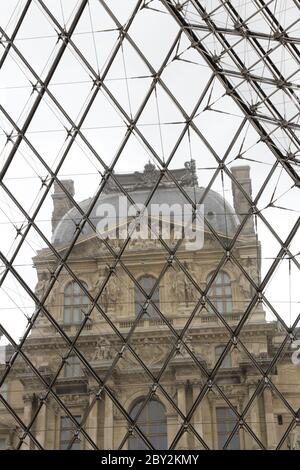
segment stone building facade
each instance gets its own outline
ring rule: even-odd
[[[275,449],[300,406],[300,365],[293,364],[291,340],[282,347],[286,335],[278,322],[268,321],[261,300],[252,305],[255,289],[249,278],[257,285],[260,281],[260,245],[251,216],[243,226],[230,253],[224,252],[224,246],[233,240],[249,207],[247,200],[240,190],[232,188],[233,206],[215,191],[199,187],[193,162],[173,172],[174,180],[164,177],[154,194],[152,202],[184,205],[184,198],[176,185],[177,180],[187,196],[196,201],[203,199],[207,224],[203,225],[204,245],[199,249],[189,249],[185,240],[176,251],[177,261],[172,258],[159,239],[132,239],[126,246],[118,263],[114,264],[114,254],[118,255],[125,239],[106,239],[114,252],[93,229],[99,221],[99,206],[109,204],[117,208],[120,194],[117,182],[108,181],[105,190],[89,217],[93,223],[80,227],[81,212],[89,211],[91,199],[74,205],[58,184],[54,186],[52,223],[55,254],[48,246],[41,250],[33,261],[38,277],[36,299],[43,299],[52,320],[41,311],[23,348],[24,352],[41,376],[36,375],[22,356],[14,363],[1,390],[4,400],[20,418],[20,423],[10,414],[3,402],[0,406],[0,447],[7,448],[36,449],[39,445],[46,449],[91,449],[95,445],[100,449],[126,449],[147,448],[135,425],[135,421],[154,448],[199,449],[206,448],[253,449],[261,447],[254,436],[268,449]],[[144,203],[158,176],[157,170],[149,163],[142,172],[116,175],[117,180],[136,203]],[[251,195],[250,169],[246,165],[231,169],[247,194]],[[282,448],[298,448],[300,441],[299,427],[293,427]],[[173,220],[168,247],[176,246]],[[58,272],[58,260],[68,256],[68,265]],[[68,180],[62,182],[73,197],[74,182]],[[73,237],[78,229],[82,233],[69,253]],[[66,410],[82,425],[83,432],[78,430]],[[280,359],[273,367],[272,360],[281,347]],[[30,426],[31,434],[23,434],[22,423]],[[128,226],[122,222],[117,227],[118,234]],[[7,369],[9,363],[1,365],[0,378]],[[272,384],[261,378],[264,373],[270,377]],[[100,386],[98,378],[108,387],[109,392]],[[54,285],[48,296],[47,289],[52,280]],[[57,396],[52,395],[47,385],[51,385]],[[72,272],[79,278],[80,284],[73,279]],[[9,359],[12,352],[8,347],[6,354]],[[61,327],[62,333],[57,332],[56,323]],[[129,424],[125,414],[134,420]],[[241,332],[235,328],[243,324]],[[237,417],[245,411],[242,420]],[[136,279],[144,292],[135,284]],[[152,301],[147,303],[150,293]]]

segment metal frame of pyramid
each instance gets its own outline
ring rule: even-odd
[[[294,335],[300,316],[289,327],[263,293],[282,259],[290,259],[295,269],[300,270],[299,260],[289,248],[299,229],[300,217],[295,222],[284,241],[258,207],[258,202],[278,166],[289,176],[295,188],[299,188],[299,88],[298,71],[289,73],[282,64],[273,59],[274,54],[287,54],[299,70],[299,39],[285,24],[281,24],[282,15],[276,13],[275,1],[252,0],[247,8],[237,7],[237,2],[225,0],[203,2],[196,0],[136,0],[131,14],[124,25],[106,0],[99,0],[95,3],[109,16],[118,34],[118,40],[101,73],[91,63],[72,38],[82,16],[89,5],[89,0],[80,0],[66,29],[56,17],[46,1],[41,0],[20,2],[14,29],[9,33],[0,25],[0,72],[12,54],[32,78],[32,101],[23,122],[18,123],[0,103],[0,114],[12,131],[6,135],[5,146],[11,146],[0,172],[0,188],[23,216],[25,222],[16,234],[17,240],[13,253],[8,257],[0,250],[0,257],[3,268],[0,278],[0,286],[11,274],[38,307],[28,321],[24,336],[18,343],[1,323],[0,331],[14,350],[0,379],[0,387],[8,377],[17,359],[21,358],[45,387],[45,392],[29,425],[24,424],[16,412],[0,393],[0,399],[23,431],[20,436],[19,449],[28,435],[38,449],[42,448],[32,430],[35,419],[49,396],[61,407],[77,429],[69,448],[80,433],[95,450],[97,446],[83,427],[94,402],[105,393],[128,422],[128,431],[121,444],[120,449],[131,434],[135,431],[151,450],[152,444],[137,425],[138,416],[158,389],[183,421],[170,447],[175,448],[184,432],[191,432],[206,450],[208,445],[193,426],[192,420],[195,410],[208,391],[215,388],[237,417],[237,423],[228,439],[227,445],[239,427],[245,428],[260,448],[265,447],[247,423],[245,417],[257,395],[267,386],[274,390],[291,414],[292,419],[277,447],[282,446],[294,425],[299,422],[299,410],[294,410],[269,376],[279,360],[284,349]],[[236,234],[228,241],[223,241],[209,221],[204,220],[212,236],[224,252],[210,281],[203,290],[177,255],[181,241],[173,249],[159,236],[166,260],[157,281],[126,336],[122,334],[98,301],[111,277],[120,265],[136,287],[147,297],[142,287],[123,261],[123,255],[130,240],[130,234],[119,251],[115,250],[106,239],[102,240],[113,260],[106,279],[96,296],[92,296],[69,265],[68,259],[86,224],[95,232],[96,228],[89,216],[108,181],[113,182],[131,203],[135,204],[130,194],[120,183],[114,170],[132,133],[142,142],[160,171],[156,182],[147,199],[147,207],[164,177],[168,177],[192,206],[196,205],[170,171],[170,165],[180,143],[190,130],[196,134],[212,156],[216,164],[211,180],[203,194],[201,204],[218,175],[225,175],[238,189],[249,203],[249,213],[245,215]],[[223,87],[224,95],[233,101],[243,117],[239,129],[232,136],[229,149],[235,145],[244,127],[249,124],[253,127],[258,141],[264,144],[275,158],[269,172],[256,196],[252,200],[228,167],[228,149],[224,149],[224,156],[220,156],[208,142],[195,121],[199,107],[209,96],[216,82]],[[222,361],[209,373],[185,341],[184,337],[196,314],[206,302],[230,336],[225,352],[234,344],[238,343],[261,376],[253,395],[242,413],[238,413],[215,380]],[[148,70],[151,84],[135,115],[130,115],[107,86],[106,77],[125,41],[129,44]],[[158,84],[182,116],[183,128],[169,155],[164,159],[143,134],[137,123]],[[264,222],[280,248],[268,271],[259,284],[254,281],[233,253],[236,242],[247,222],[253,215]],[[211,72],[190,114],[165,82],[163,73],[174,53],[177,60],[184,60],[184,54],[179,55],[178,48],[183,37],[188,41],[189,49],[210,68]],[[199,297],[184,328],[179,333],[150,298],[164,275],[175,263],[198,292]],[[103,159],[81,129],[99,92],[106,95],[125,123],[127,130],[110,165]],[[229,259],[243,274],[255,292],[238,325],[232,328],[218,311],[207,294],[219,271]],[[81,140],[102,168],[100,185],[85,212],[60,180],[60,171],[77,138]],[[130,340],[149,302],[176,340],[160,372],[155,376],[131,346]],[[257,302],[264,302],[271,310],[285,333],[285,338],[266,370],[262,368],[239,337]],[[71,352],[75,353],[100,387],[81,422],[77,421],[68,408],[52,388]],[[91,302],[91,306],[74,338],[70,338],[46,307],[46,301],[63,269],[78,283]],[[54,181],[82,216],[72,240],[62,255],[43,232],[35,220],[53,188]],[[91,93],[78,120],[73,119],[55,97],[50,85],[66,51],[70,50],[89,75],[92,83]],[[159,382],[175,352],[182,346],[206,379],[198,396],[186,417]],[[159,67],[155,68],[131,35],[131,28],[141,11],[150,8],[173,19],[179,30]],[[18,35],[24,21],[30,19],[32,4],[37,5],[57,35],[57,46],[46,73],[41,78],[19,48]],[[104,379],[99,376],[76,345],[93,309],[108,323],[122,345]],[[45,317],[64,341],[68,351],[54,377],[48,382],[24,351],[25,342],[40,315]],[[66,132],[66,145],[56,165],[51,166],[31,142],[28,128],[45,98],[58,110],[68,125]],[[6,175],[24,142],[47,174],[47,179],[42,182],[43,193],[32,213],[25,209],[6,183]],[[131,418],[108,384],[109,378],[126,350],[130,352],[152,385],[136,418]],[[40,300],[14,265],[31,229],[35,230],[57,262],[43,296]],[[285,95],[286,105],[298,109],[289,119],[283,115],[272,99],[278,91]],[[240,45],[245,43],[257,59],[252,63],[241,53]],[[251,29],[253,21],[258,15],[264,27]],[[264,67],[260,75],[256,70],[257,63]],[[298,0],[292,2],[297,11],[300,6]],[[219,13],[226,22],[218,21]]]

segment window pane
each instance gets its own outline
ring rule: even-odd
[[[159,402],[155,400],[151,400],[144,408],[137,421],[137,424],[149,440],[155,449],[160,450],[167,449],[167,426],[164,406]],[[138,436],[131,437],[128,444],[130,450],[139,450],[148,448],[141,438]],[[143,403],[144,402],[139,402],[132,410],[130,414],[133,419],[136,417],[139,410]]]
[[[81,304],[81,300],[79,296],[78,297],[77,295],[73,297],[73,305],[77,306]]]
[[[75,323],[81,323],[82,319],[82,315],[81,308],[76,308],[78,307],[74,308],[73,317],[74,324]]]
[[[66,295],[65,296],[64,305],[67,306],[71,305],[71,297]]]
[[[89,300],[80,287],[77,283],[74,282],[67,285],[65,289],[64,298],[64,321],[66,324],[75,323],[81,323],[83,316],[82,312],[83,308],[86,313],[88,310]],[[83,283],[86,289],[87,285]]]
[[[70,308],[65,308],[64,311],[64,321],[66,324],[71,323],[72,319],[72,309]]]
[[[78,283],[73,283],[74,294],[79,294],[81,291],[81,289]]]
[[[0,450],[5,450],[7,447],[6,443],[6,439],[5,438],[1,438],[0,441]]]
[[[8,397],[8,384],[5,382],[0,388],[0,392],[2,396],[3,396],[6,401]],[[1,407],[1,403],[0,405]]]
[[[143,276],[138,282],[148,295],[151,291],[157,280],[151,276]],[[145,303],[146,299],[142,292],[135,286],[135,311],[136,317],[140,312],[143,304]],[[145,318],[156,318],[159,316],[154,307],[151,303],[147,308],[147,312],[145,314]],[[159,287],[153,293],[151,299],[154,304],[159,308]]]
[[[78,357],[74,355],[75,356],[70,356],[67,360],[64,370],[64,376],[68,378],[71,377],[77,377],[81,375],[81,366],[80,361]]]
[[[227,273],[221,272],[216,277],[210,289],[209,288],[208,296],[220,314],[232,313],[232,295],[231,284],[230,279]],[[211,278],[213,274],[212,273],[207,276],[207,284]]]
[[[233,411],[229,408],[217,408],[216,411],[217,423],[218,445],[219,450],[223,448],[228,438],[233,430],[235,425],[236,425],[237,419]],[[230,442],[227,447],[227,449],[232,450],[238,450],[240,447],[239,436],[238,431],[232,438]]]
[[[73,423],[68,416],[63,416],[65,417],[61,417],[61,422],[60,443],[60,450],[64,450],[68,449],[70,442],[74,435],[75,427]],[[72,450],[80,450],[80,441],[78,438],[73,444],[72,446]],[[81,419],[81,415],[77,415],[73,417],[78,421],[82,420]]]
[[[231,357],[230,350],[226,355],[222,362],[220,367],[223,368],[229,368],[232,366],[231,363]],[[215,363],[219,359],[225,348],[225,346],[217,346],[215,349]]]

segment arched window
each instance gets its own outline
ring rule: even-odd
[[[88,298],[77,282],[71,282],[65,287],[64,296],[64,324],[77,324],[82,322],[84,313],[87,313],[89,305],[89,300]],[[84,286],[87,290],[87,284],[83,283]]]
[[[140,285],[148,296],[150,294],[157,280],[153,276],[145,275],[138,280]],[[137,286],[135,286],[135,311],[136,317],[140,312],[142,307],[146,300],[145,296],[143,294]],[[152,304],[150,304],[147,309],[146,317],[154,318],[158,316],[157,312]],[[151,300],[159,309],[159,287],[157,287],[153,293]]]
[[[150,400],[142,410],[142,411],[139,415],[136,423],[140,429],[148,439],[156,450],[167,450],[167,428],[165,407],[159,400]],[[142,438],[136,433],[135,436],[130,437],[128,445],[130,450],[147,450],[148,446],[144,442]],[[144,401],[142,399],[133,407],[130,414],[131,418],[135,419],[143,405]]]
[[[208,297],[220,314],[226,315],[232,313],[232,294],[231,281],[229,276],[225,271],[220,271],[217,275],[210,288],[208,292]],[[210,273],[207,278],[207,284],[213,276],[213,273]],[[210,313],[213,313],[212,309],[208,309]]]

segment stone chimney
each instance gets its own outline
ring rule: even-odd
[[[236,213],[241,222],[249,211],[251,205],[243,193],[236,184],[232,180],[232,187],[234,207]],[[249,195],[250,199],[252,199],[252,184],[250,174],[250,166],[236,166],[231,168],[231,171],[234,177],[243,188],[245,192]],[[254,229],[253,216],[251,216],[246,223],[242,232],[243,234],[252,235],[254,234]]]
[[[54,192],[52,195],[53,202],[52,223],[52,233],[54,232],[56,227],[61,219],[73,206],[71,202],[65,193],[60,187],[56,181],[54,183]],[[73,198],[75,194],[74,185],[74,180],[67,180],[61,180],[62,185],[65,187],[66,191],[68,191]]]

